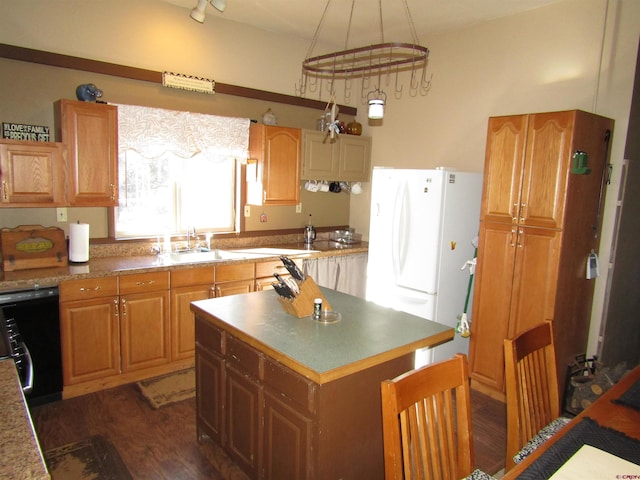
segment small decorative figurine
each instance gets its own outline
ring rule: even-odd
[[[94,102],[103,95],[103,91],[99,89],[93,84],[80,84],[76,89],[76,93],[77,99],[82,101],[89,102]]]

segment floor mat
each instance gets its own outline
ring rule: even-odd
[[[152,407],[156,409],[177,402],[195,397],[195,369],[191,368],[163,376],[137,382],[138,387],[143,395],[149,402]]]
[[[46,463],[51,475],[52,480],[128,480],[132,478],[115,447],[104,437],[97,435],[83,441],[71,443],[48,451],[44,454]]]

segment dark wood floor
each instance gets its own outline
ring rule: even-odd
[[[212,466],[208,459],[211,454],[207,447],[197,443],[195,423],[195,399],[187,400],[156,410],[152,409],[141,395],[134,383],[96,393],[35,407],[31,411],[34,424],[43,451],[87,438],[93,435],[101,435],[109,439],[116,447],[127,467],[135,479],[169,479],[173,480],[192,479],[209,479],[218,480],[223,478]],[[472,392],[472,399],[475,457],[477,467],[493,475],[504,467],[506,413],[505,405],[477,392]]]

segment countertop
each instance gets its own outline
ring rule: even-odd
[[[31,289],[35,286],[46,287],[58,285],[62,281],[74,279],[111,276],[126,273],[143,273],[149,271],[191,268],[217,264],[230,263],[259,262],[277,259],[277,256],[266,256],[253,259],[190,263],[173,263],[165,261],[161,256],[151,255],[139,255],[135,256],[111,256],[91,258],[88,262],[80,264],[72,264],[62,267],[31,269],[9,272],[0,272],[0,291]],[[368,252],[368,244],[364,242],[350,245],[343,245],[328,241],[317,241],[309,247],[302,243],[294,243],[274,245],[259,245],[263,247],[290,249],[298,249],[305,252],[291,258],[317,258],[331,256],[364,253]],[[225,248],[225,250],[234,250],[234,248]]]
[[[277,293],[271,290],[198,301],[191,303],[192,310],[237,337],[304,376],[319,384],[331,381],[414,351],[423,347],[431,346],[451,340],[454,335],[453,328],[412,315],[383,307],[356,297],[321,287],[322,293],[331,305],[332,310],[341,314],[341,320],[335,323],[323,323],[314,321],[310,317],[298,318],[285,312],[279,302]]]
[[[0,426],[0,478],[22,479],[27,480],[50,479],[25,401],[21,391],[17,371],[12,359],[0,360],[0,410],[3,414]]]

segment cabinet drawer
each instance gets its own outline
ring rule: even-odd
[[[171,271],[170,276],[171,288],[186,286],[208,284],[212,284],[214,281],[214,267],[202,267],[200,268],[191,268]]]
[[[160,290],[167,290],[169,287],[169,271],[164,271],[162,272],[154,272],[138,274],[122,275],[119,278],[120,294],[124,295],[133,293],[155,291]]]
[[[268,261],[264,262],[256,263],[256,278],[272,277],[275,272],[282,276],[284,275],[288,275],[288,272],[281,260],[276,260],[274,261]],[[294,260],[299,267],[302,268],[301,261],[299,260]]]
[[[197,340],[197,344],[207,351],[216,353],[222,355],[223,353],[223,343],[224,337],[223,332],[212,324],[200,317],[196,317],[195,330],[195,337]]]
[[[116,276],[112,277],[92,278],[66,281],[59,284],[59,289],[60,301],[63,302],[114,296],[118,295],[118,280]]]
[[[215,279],[216,283],[246,279],[254,279],[255,275],[255,263],[239,263],[237,264],[219,265],[215,267]]]
[[[228,363],[232,365],[238,370],[247,373],[256,378],[261,378],[260,371],[262,356],[259,352],[247,344],[233,337],[229,336],[227,337],[226,352],[226,358]]]
[[[315,400],[316,384],[284,366],[268,358],[265,360],[264,373],[264,379],[265,387],[275,392],[281,393],[311,413],[315,413]]]

